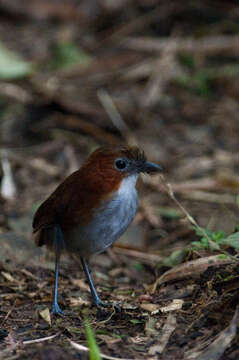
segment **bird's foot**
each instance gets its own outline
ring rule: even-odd
[[[98,299],[95,299],[94,303],[97,308],[100,309],[103,307],[104,308],[108,307],[112,307],[114,308],[116,312],[121,312],[121,308],[118,304],[114,303],[107,303],[103,302],[100,298],[96,298]]]
[[[64,316],[65,314],[61,309],[57,302],[55,303],[53,303],[52,308],[51,314],[56,315]]]

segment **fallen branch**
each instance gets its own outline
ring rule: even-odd
[[[121,48],[122,47],[134,50],[152,52],[152,51],[157,52],[162,51],[165,47],[170,48],[170,47],[176,52],[186,52],[211,55],[220,52],[239,53],[239,35],[233,35],[229,36],[208,36],[204,38],[200,39],[188,38],[163,38],[157,39],[146,37],[136,37],[138,38],[131,37],[125,38],[121,44]]]

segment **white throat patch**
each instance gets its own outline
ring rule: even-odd
[[[119,196],[127,197],[129,196],[130,198],[133,196],[131,195],[135,193],[135,186],[138,176],[138,174],[133,174],[123,179],[119,188],[118,193]]]

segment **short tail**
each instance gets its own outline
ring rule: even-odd
[[[33,233],[33,237],[36,245],[40,247],[44,245],[45,245],[53,250],[62,251],[65,247],[62,230],[61,229],[59,225],[55,225],[50,227],[42,228],[34,232]]]

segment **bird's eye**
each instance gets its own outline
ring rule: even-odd
[[[121,159],[117,159],[115,162],[115,165],[116,169],[120,170],[124,170],[126,168],[127,164],[126,160]]]

